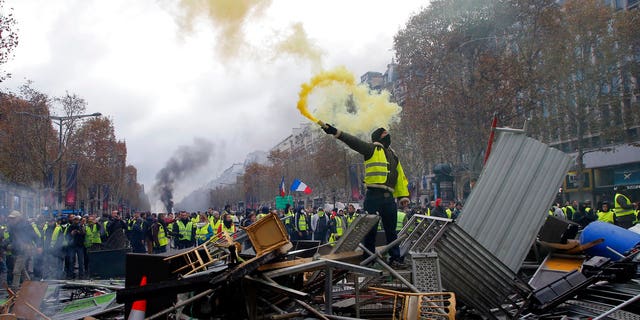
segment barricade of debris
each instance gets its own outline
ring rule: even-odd
[[[638,263],[640,248],[640,234],[607,223],[593,222],[581,231],[573,222],[549,216],[548,209],[571,163],[565,154],[512,130],[501,130],[493,152],[460,217],[456,220],[413,214],[398,234],[397,240],[370,253],[361,244],[364,236],[380,222],[377,215],[358,216],[336,243],[322,246],[312,241],[291,242],[281,220],[273,213],[231,236],[215,238],[195,248],[167,254],[126,254],[126,287],[119,289],[102,284],[64,282],[45,285],[35,282],[26,286],[7,305],[19,319],[80,319],[80,313],[53,317],[58,311],[47,309],[49,292],[55,286],[76,286],[77,290],[101,290],[100,301],[78,302],[96,307],[94,315],[124,303],[128,319],[461,319],[469,318],[510,319],[592,318],[640,319],[640,284],[638,280]],[[386,264],[385,253],[396,245],[408,264],[407,268],[397,270]],[[106,308],[98,311],[98,305]]]
[[[380,319],[467,318],[573,318],[606,316],[610,318],[639,319],[638,303],[640,286],[636,281],[640,235],[609,224],[594,222],[583,230],[579,238],[575,224],[549,216],[548,209],[571,163],[567,155],[526,136],[517,130],[501,130],[493,152],[458,221],[414,214],[399,233],[396,241],[371,253],[360,244],[366,233],[378,224],[378,215],[363,215],[357,218],[339,241],[330,247],[320,247],[298,242],[294,251],[281,221],[273,214],[240,232],[235,239],[222,239],[176,255],[127,255],[127,288],[117,291],[117,301],[127,304],[127,315],[134,300],[147,300],[145,315],[149,319],[173,317],[210,318],[284,319],[291,318],[343,319],[356,318]],[[410,264],[410,270],[396,270],[385,263],[384,254],[395,245]],[[237,255],[239,245],[248,236],[255,255]],[[538,260],[524,264],[531,252],[537,253]],[[145,286],[138,285],[144,276],[148,280]],[[535,270],[535,274],[528,276],[526,270]]]

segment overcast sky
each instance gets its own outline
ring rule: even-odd
[[[291,133],[291,129],[306,121],[295,108],[300,84],[309,80],[321,67],[328,70],[343,65],[358,77],[368,71],[384,71],[391,59],[394,34],[405,25],[409,17],[428,4],[427,0],[378,1],[312,0],[239,0],[211,1],[214,5],[225,3],[230,12],[198,11],[208,9],[205,1],[198,7],[167,0],[121,0],[95,1],[81,0],[57,1],[6,0],[4,9],[13,8],[18,25],[20,41],[13,60],[1,67],[13,76],[1,86],[13,91],[27,79],[34,81],[34,87],[51,96],[62,96],[68,91],[87,99],[88,113],[99,112],[113,120],[117,139],[127,141],[128,163],[137,167],[139,181],[150,191],[156,176],[179,146],[192,145],[195,137],[211,140],[214,145],[212,160],[203,170],[178,186],[175,200],[215,177],[234,162],[242,162],[247,154],[255,150],[268,150]],[[306,52],[300,53],[282,46],[288,40],[307,43]],[[235,16],[237,7],[241,2],[249,7],[246,15]]]

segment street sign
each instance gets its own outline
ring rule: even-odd
[[[293,197],[290,195],[284,197],[278,196],[276,196],[275,201],[276,205],[276,209],[284,209],[286,205],[287,204],[291,204],[289,205],[293,206]]]

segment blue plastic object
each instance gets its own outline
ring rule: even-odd
[[[635,247],[640,245],[640,234],[628,230],[609,223],[599,221],[595,221],[585,227],[580,236],[580,242],[582,245],[600,238],[605,238],[604,242],[587,250],[587,253],[593,256],[601,256],[610,258],[614,261],[620,260],[622,257],[607,249],[607,246],[619,253],[624,255],[627,252]]]

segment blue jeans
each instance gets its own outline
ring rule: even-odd
[[[368,188],[366,194],[364,202],[364,210],[370,214],[377,214],[380,216],[385,234],[387,245],[398,238],[396,229],[397,219],[397,206],[394,198],[391,192],[382,189]],[[377,230],[377,224],[369,232],[365,237],[363,241],[364,246],[373,253],[375,253],[375,246]],[[400,256],[399,246],[396,246],[389,251],[390,259],[392,261],[400,261],[404,260]]]

